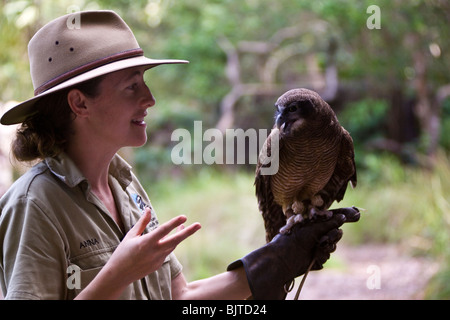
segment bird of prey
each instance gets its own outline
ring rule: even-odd
[[[329,214],[327,210],[335,200],[339,202],[344,196],[349,181],[354,188],[357,182],[353,143],[351,136],[340,124],[333,110],[316,92],[306,89],[293,89],[280,96],[276,103],[275,124],[271,133],[266,140],[260,153],[256,169],[255,186],[259,209],[264,220],[267,243],[280,232],[287,233],[294,224],[300,222],[304,219],[310,219],[316,215]],[[278,171],[274,174],[263,174],[263,168],[272,165],[267,162],[268,157],[279,160]],[[273,148],[275,138],[278,148]],[[278,152],[278,157],[274,157],[273,152]]]

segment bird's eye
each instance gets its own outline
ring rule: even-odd
[[[297,105],[292,105],[288,107],[288,112],[293,112],[297,111],[298,108]]]

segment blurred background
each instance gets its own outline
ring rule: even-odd
[[[33,93],[28,65],[27,44],[32,35],[47,22],[62,15],[80,10],[109,9],[117,11],[131,27],[147,57],[189,59],[190,65],[162,66],[148,71],[145,78],[157,101],[147,117],[149,139],[144,147],[120,151],[134,168],[150,197],[161,221],[179,214],[186,214],[190,222],[199,221],[204,228],[182,244],[175,250],[190,281],[225,271],[227,264],[264,244],[264,230],[254,193],[254,164],[224,165],[188,164],[176,165],[171,162],[171,150],[179,142],[171,141],[171,133],[178,128],[190,130],[194,140],[194,121],[202,121],[202,129],[270,129],[273,124],[274,102],[286,90],[298,87],[310,88],[320,93],[336,112],[341,123],[351,134],[354,139],[358,172],[358,188],[348,190],[344,200],[335,206],[355,206],[366,209],[358,223],[344,226],[344,237],[337,251],[322,271],[311,274],[310,286],[304,287],[305,298],[406,299],[446,299],[450,298],[450,88],[450,3],[446,0],[383,1],[315,0],[228,0],[224,1],[126,0],[108,1],[104,0],[0,1],[0,107],[3,113],[13,102],[28,99]],[[0,195],[26,169],[10,162],[9,145],[15,128],[1,126]],[[314,288],[324,288],[313,296]]]

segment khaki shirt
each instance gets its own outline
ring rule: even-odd
[[[13,184],[6,194],[0,200],[0,280],[1,288],[6,299],[73,299],[96,275],[106,263],[124,236],[122,232],[100,200],[90,191],[90,185],[67,155],[62,154],[56,158],[48,158],[33,167]],[[117,154],[110,165],[109,182],[126,231],[135,224],[146,207],[151,207],[152,218],[145,232],[149,232],[158,226],[157,218],[146,193],[132,172],[130,166]],[[133,283],[123,293],[121,299],[171,299],[171,280],[181,272],[181,265],[172,252],[166,259],[160,269]]]

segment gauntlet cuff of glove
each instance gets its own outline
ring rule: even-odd
[[[286,275],[292,273],[287,270],[285,265],[280,260],[272,243],[269,243],[261,248],[252,252],[244,257],[231,263],[227,268],[227,272],[243,266],[245,271],[253,299],[258,300],[283,300],[286,296],[286,292],[283,285],[291,279],[286,279]]]

